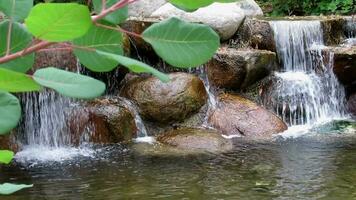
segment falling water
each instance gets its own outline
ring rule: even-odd
[[[352,46],[356,45],[356,18],[354,17],[349,17],[351,18],[347,18],[347,21],[345,27],[346,32],[345,33],[346,39],[343,45],[344,46]]]
[[[269,98],[274,98],[270,106],[274,108],[277,114],[286,122],[290,125],[310,125],[331,119],[340,118],[345,115],[344,103],[345,97],[344,90],[337,80],[332,70],[333,64],[333,57],[332,53],[323,53],[324,46],[322,29],[319,21],[272,21],[270,23],[274,33],[278,55],[283,67],[281,72],[276,73],[277,84],[272,92],[268,94]]]

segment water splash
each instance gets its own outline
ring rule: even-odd
[[[345,117],[345,96],[344,89],[338,81],[332,70],[333,64],[333,54],[324,52],[323,34],[320,21],[272,21],[270,24],[274,32],[278,56],[282,65],[282,72],[276,73],[277,82],[274,89],[266,96],[273,99],[265,102],[268,107],[272,107],[281,118],[291,126],[302,125],[306,129],[311,125],[324,122],[333,119]]]

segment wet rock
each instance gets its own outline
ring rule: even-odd
[[[33,69],[33,70],[50,66],[70,71],[77,71],[78,66],[77,63],[77,59],[74,54],[72,50],[53,50],[56,48],[63,48],[63,44],[59,43],[51,46],[47,49],[42,50],[38,52],[36,52],[35,57],[35,63]]]
[[[161,123],[178,122],[183,120],[195,113],[199,111],[202,106],[206,103],[207,95],[203,82],[197,77],[191,74],[181,73],[173,73],[169,75],[171,79],[169,83],[163,83],[158,79],[153,77],[143,78],[134,78],[126,83],[121,90],[121,95],[133,101],[138,105],[141,115],[148,120]]]
[[[356,46],[352,46],[354,47],[338,47],[327,50],[333,52],[334,56],[334,67],[333,69],[335,74],[341,83],[346,86],[347,90],[351,93],[356,92]]]
[[[142,1],[137,1],[129,5],[129,16],[134,17],[139,17],[143,18],[148,17],[156,10],[166,3],[166,1],[164,0],[146,0]]]
[[[347,105],[348,111],[355,116],[356,116],[356,93],[352,95],[351,95],[348,100]]]
[[[85,103],[71,112],[68,123],[69,129],[72,135],[72,143],[77,144],[81,142],[88,142],[104,144],[122,142],[129,142],[136,137],[137,129],[134,116],[129,109],[122,105],[118,100],[110,99],[101,99]]]
[[[15,152],[19,151],[18,150],[18,146],[15,141],[15,137],[14,136],[15,132],[13,131],[12,133],[5,135],[1,135],[0,138],[0,150],[11,150]]]
[[[194,150],[197,151],[220,152],[226,151],[232,149],[232,143],[228,140],[222,137],[218,131],[206,129],[188,128],[179,129],[170,131],[163,134],[157,137],[157,141],[170,146],[183,150],[190,151]]]
[[[269,75],[271,71],[277,68],[276,53],[264,50],[250,50],[242,49],[224,48],[220,48],[212,60],[207,64],[208,72],[208,76],[210,83],[217,87],[221,88],[232,89],[241,89],[246,88],[252,85],[258,81]]]
[[[224,94],[219,96],[219,103],[217,108],[209,117],[209,123],[218,130],[222,131],[223,134],[228,135],[239,135],[244,136],[247,138],[259,139],[262,138],[271,138],[273,134],[276,134],[282,132],[287,129],[287,125],[279,118],[269,111],[259,106],[251,101],[236,95]]]
[[[202,23],[208,25],[218,32],[222,40],[226,40],[232,37],[235,33],[239,27],[245,17],[244,11],[241,8],[237,3],[215,3],[203,8],[198,9],[197,11],[191,12],[186,12],[177,8],[171,4],[167,3],[154,12],[151,17],[155,18],[164,19],[169,18],[175,16],[187,21],[192,22]]]
[[[341,17],[335,16],[332,16],[328,17],[323,17],[319,18],[321,21],[321,26],[323,30],[323,35],[325,44],[328,45],[335,45],[340,44],[344,37],[344,24],[347,22]]]
[[[237,32],[236,40],[237,39],[240,46],[248,46],[257,49],[268,50],[274,52],[276,52],[276,44],[274,40],[274,34],[272,29],[269,23],[269,21],[263,18],[246,18],[244,22]]]

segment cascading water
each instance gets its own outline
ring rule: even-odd
[[[344,43],[343,46],[352,46],[356,45],[356,19],[355,17],[351,17],[346,19],[347,21],[345,27],[346,33],[345,31],[346,39]]]
[[[273,30],[277,49],[278,56],[282,65],[282,71],[275,74],[277,81],[276,85],[268,95],[270,100],[264,102],[267,106],[272,107],[281,118],[291,126],[296,125],[311,125],[332,119],[345,117],[344,103],[345,99],[344,89],[339,83],[332,70],[333,64],[332,53],[326,53],[323,51],[324,45],[322,28],[320,21],[271,21],[270,24]]]

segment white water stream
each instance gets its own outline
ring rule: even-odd
[[[272,104],[267,106],[273,107],[278,115],[292,127],[288,131],[304,132],[311,127],[329,121],[346,117],[345,107],[345,94],[344,89],[338,81],[332,70],[333,64],[333,54],[323,51],[324,47],[323,33],[320,21],[271,21],[270,24],[273,30],[276,43],[278,57],[282,65],[281,71],[275,74],[278,81],[277,85],[268,96],[273,99]]]

